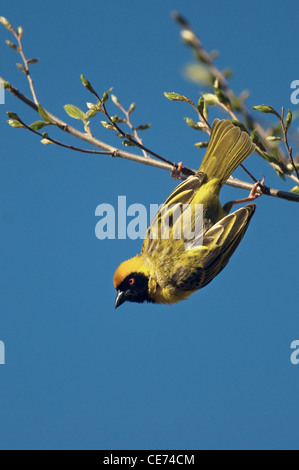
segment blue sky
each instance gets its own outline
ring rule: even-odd
[[[126,195],[128,203],[161,204],[176,184],[164,171],[109,157],[83,155],[51,146],[42,146],[34,136],[6,125],[6,110],[16,111],[27,122],[34,122],[38,116],[7,94],[6,104],[0,106],[1,157],[0,161],[1,285],[0,308],[0,340],[5,343],[6,365],[0,365],[0,449],[7,449],[278,449],[297,448],[299,367],[290,363],[291,342],[299,339],[297,288],[298,264],[298,209],[297,204],[265,197],[258,200],[258,209],[244,240],[227,267],[210,285],[181,304],[166,306],[125,304],[115,312],[112,278],[117,264],[140,251],[142,240],[98,240],[95,235],[95,208],[102,203],[116,204],[118,195]],[[238,92],[251,90],[250,106],[264,103],[296,109],[290,102],[290,83],[298,78],[297,55],[297,2],[270,2],[267,9],[260,9],[260,2],[132,1],[51,2],[47,4],[30,1],[5,3],[0,12],[16,26],[23,25],[26,56],[40,57],[40,63],[32,67],[38,98],[44,106],[63,119],[68,119],[62,105],[69,103],[83,107],[90,97],[80,83],[80,73],[84,74],[101,93],[113,85],[114,93],[125,106],[136,101],[135,123],[152,122],[152,128],[144,134],[146,145],[169,159],[197,168],[203,154],[192,146],[200,137],[185,125],[183,117],[192,114],[185,104],[168,102],[163,95],[163,91],[178,91],[198,101],[199,88],[183,78],[182,69],[193,57],[180,40],[179,30],[170,17],[171,10],[178,10],[188,17],[208,50],[220,49],[219,68],[231,67],[235,73],[230,85]],[[23,75],[16,69],[17,55],[3,43],[10,35],[2,26],[0,30],[1,74],[24,93],[29,94]],[[256,153],[247,162],[248,168],[259,177],[265,174],[268,185],[284,190],[290,190],[295,184],[281,181]],[[223,201],[244,196],[243,191],[223,188]],[[117,144],[110,133],[99,126],[97,136],[106,142]],[[79,144],[67,137],[67,143]],[[246,179],[239,169],[236,174]]]

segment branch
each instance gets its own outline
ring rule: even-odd
[[[112,157],[118,157],[122,158],[169,171],[173,171],[173,165],[168,163],[162,162],[150,157],[145,157],[128,152],[109,145],[99,140],[88,134],[79,131],[61,120],[49,112],[45,110],[51,121],[51,123],[57,126],[63,131],[96,147],[105,150],[104,154],[108,154]],[[259,190],[260,194],[264,194],[269,196],[291,201],[299,202],[299,196],[298,194],[281,191],[275,189],[264,187],[263,191]],[[6,90],[35,111],[38,112],[38,106],[31,100],[6,81],[0,77],[4,84]],[[250,191],[253,187],[252,184],[230,177],[226,184],[230,186]],[[186,167],[182,167],[182,174],[186,177],[196,174],[196,170]],[[85,152],[85,150],[76,148],[79,151]],[[54,139],[48,137],[49,141]],[[67,147],[71,149],[71,146]]]

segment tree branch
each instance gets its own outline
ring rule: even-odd
[[[74,128],[58,118],[51,113],[45,110],[50,119],[52,124],[56,125],[60,129],[81,140],[105,151],[104,154],[108,154],[112,157],[118,157],[122,158],[169,171],[173,171],[173,165],[153,158],[137,155],[109,145],[86,133],[84,133]],[[290,201],[299,202],[299,195],[270,188],[264,187],[263,191],[259,190],[258,193]],[[38,106],[31,100],[10,84],[0,77],[0,79],[4,84],[5,89],[17,98],[38,113]],[[230,176],[226,184],[230,186],[250,191],[253,187],[253,185]],[[186,177],[194,174],[198,171],[184,166],[181,173]],[[75,148],[79,151],[85,152],[87,150]],[[73,147],[69,146],[67,147],[71,149]]]

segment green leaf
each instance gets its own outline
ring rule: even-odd
[[[217,96],[211,93],[203,93],[202,95],[207,105],[213,106],[218,104],[219,102]]]
[[[38,107],[38,112],[43,119],[47,122],[51,122],[51,120],[49,116],[42,106],[41,105],[39,102]]]
[[[170,100],[173,101],[181,101],[190,103],[191,101],[190,99],[184,96],[174,92],[164,92],[165,97]]]
[[[231,103],[229,98],[228,97],[223,91],[220,86],[218,79],[216,79],[214,85],[215,94],[219,101],[219,102],[225,106],[230,110],[232,109]]]
[[[13,120],[15,120],[19,122],[20,120],[19,116],[16,113],[8,111],[6,113],[9,118]]]
[[[262,151],[266,151],[266,150],[256,130],[254,129],[251,134],[251,138],[254,144],[255,143]]]
[[[66,105],[65,104],[64,109],[69,116],[75,119],[81,120],[84,121],[86,120],[86,116],[84,112],[80,109],[77,107],[73,105]]]
[[[266,105],[262,104],[264,105],[253,106],[252,109],[259,111],[263,113],[270,113],[276,115],[279,119],[280,117],[280,116],[272,106]]]
[[[48,123],[44,121],[37,121],[33,123],[29,125],[29,127],[34,130],[39,130],[46,126]]]
[[[85,116],[87,120],[88,119],[94,117],[97,115],[98,111],[96,108],[92,108],[94,109],[91,109],[87,112]]]
[[[262,151],[262,155],[264,159],[271,163],[273,163],[279,165],[281,163],[279,155],[274,152],[274,150],[272,154],[270,154],[266,152]]]
[[[200,115],[203,115],[204,111],[205,100],[203,96],[199,99],[197,107]]]
[[[299,186],[296,186],[289,191],[292,193],[299,194]]]

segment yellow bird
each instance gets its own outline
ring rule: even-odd
[[[209,143],[205,156],[198,172],[183,182],[173,191],[155,217],[148,229],[141,253],[121,264],[116,271],[113,280],[117,293],[115,308],[127,301],[142,303],[146,302],[170,304],[183,300],[212,281],[215,276],[221,272],[240,243],[248,227],[256,208],[255,204],[250,204],[228,215],[233,204],[255,199],[258,195],[253,190],[247,199],[227,203],[222,207],[219,198],[221,188],[233,172],[256,148],[249,135],[238,127],[234,126],[231,121],[216,119],[213,124]],[[186,221],[187,215],[193,239],[185,236]],[[200,229],[196,229],[198,220],[201,220]],[[196,206],[202,209],[196,212]],[[174,235],[178,233],[182,236]]]

